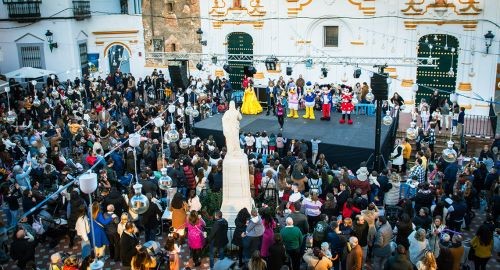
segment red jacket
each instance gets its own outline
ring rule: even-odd
[[[353,213],[359,214],[360,213],[360,209],[356,208],[355,206],[347,207],[347,202],[343,204],[342,214],[343,218],[347,218],[347,217],[351,218]]]
[[[195,175],[193,170],[190,166],[186,165],[184,167],[183,165],[183,170],[186,180],[188,189],[194,189],[196,188],[196,184]]]

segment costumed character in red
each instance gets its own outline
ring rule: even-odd
[[[348,120],[348,124],[353,124],[353,122],[351,118],[351,113],[354,109],[353,98],[352,91],[346,86],[342,85],[341,90],[342,88],[341,99],[341,106],[340,106],[342,114],[342,118],[339,120],[340,124],[344,124],[346,115],[347,115]]]

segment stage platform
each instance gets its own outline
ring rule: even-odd
[[[353,125],[343,124],[339,123],[341,113],[333,113],[331,121],[320,121],[321,112],[315,112],[316,120],[304,119],[300,117],[297,119],[285,118],[285,122],[283,132],[284,137],[288,139],[288,143],[292,139],[303,139],[309,143],[309,152],[310,150],[310,140],[314,138],[321,140],[319,147],[319,152],[324,153],[330,164],[335,163],[347,166],[351,168],[357,168],[360,162],[367,160],[374,151],[375,145],[375,116],[357,115],[352,115]],[[244,115],[240,123],[240,128],[243,133],[251,132],[252,133],[266,131],[268,135],[272,133],[276,134],[280,133],[277,117],[271,115],[266,117],[265,112],[258,115]],[[218,145],[224,145],[224,139],[222,129],[222,113],[196,123],[194,132],[202,138],[206,138],[210,135],[213,135]],[[392,143],[388,140],[390,136],[388,136],[392,126],[386,126],[382,125],[381,141],[383,152],[386,152]],[[298,113],[302,116],[302,111]]]

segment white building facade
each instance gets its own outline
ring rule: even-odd
[[[488,114],[488,103],[479,100],[493,100],[495,95],[500,32],[494,24],[500,22],[500,2],[481,0],[424,0],[420,1],[378,0],[280,0],[268,1],[246,0],[209,0],[200,2],[202,39],[208,42],[203,48],[203,54],[225,54],[229,52],[252,53],[256,55],[273,55],[280,59],[289,59],[279,63],[277,71],[267,71],[263,63],[253,63],[257,70],[255,78],[263,83],[269,78],[275,79],[280,76],[297,78],[300,73],[308,81],[343,83],[353,85],[357,82],[369,82],[368,70],[377,71],[373,65],[381,62],[370,58],[388,57],[399,59],[386,62],[390,66],[386,70],[393,79],[390,85],[389,98],[397,91],[408,104],[414,104],[415,97],[424,98],[435,88],[475,98],[459,97],[459,105],[466,107],[468,114]],[[406,59],[418,57],[436,57],[436,68],[423,68],[412,64]],[[222,63],[213,64],[205,60],[206,72],[193,69],[193,73],[229,76],[222,69]],[[485,35],[489,30],[496,36],[486,55]],[[313,65],[306,67],[306,63],[293,61],[298,57],[311,57]],[[353,59],[347,64],[330,64],[340,57],[347,57]],[[359,78],[352,77],[357,64],[364,71]],[[422,85],[416,95],[411,89],[414,83]],[[292,75],[286,76],[286,67],[292,67]],[[327,69],[326,78],[322,74],[322,67]],[[247,38],[247,44],[237,42]],[[240,46],[246,49],[239,50],[233,46]],[[232,35],[237,37],[231,41]]]
[[[144,53],[141,8],[141,0],[98,0],[82,1],[60,0],[32,0],[28,1],[4,0],[0,5],[0,74],[4,74],[22,67],[28,66],[50,70],[55,72],[61,80],[72,79],[83,74],[88,74],[95,77],[104,76],[109,72],[119,68],[124,72],[130,72],[136,74],[141,74],[144,63]],[[52,47],[46,35],[49,31],[52,35]]]

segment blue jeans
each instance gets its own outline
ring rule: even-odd
[[[214,259],[215,251],[217,251],[219,260],[223,260],[225,256],[224,252],[225,250],[225,248],[223,247],[214,247],[213,243],[210,243],[209,249],[210,265],[211,269],[214,265]]]
[[[12,218],[11,213],[9,208],[2,208],[2,210],[6,218],[7,219],[5,224],[10,225],[12,222]]]
[[[90,241],[86,241],[82,240],[81,243],[81,254],[82,258],[85,258],[91,254],[91,248]]]
[[[10,213],[11,221],[9,225],[11,226],[9,227],[13,227],[17,225],[18,212],[20,211],[17,210],[10,210]]]

